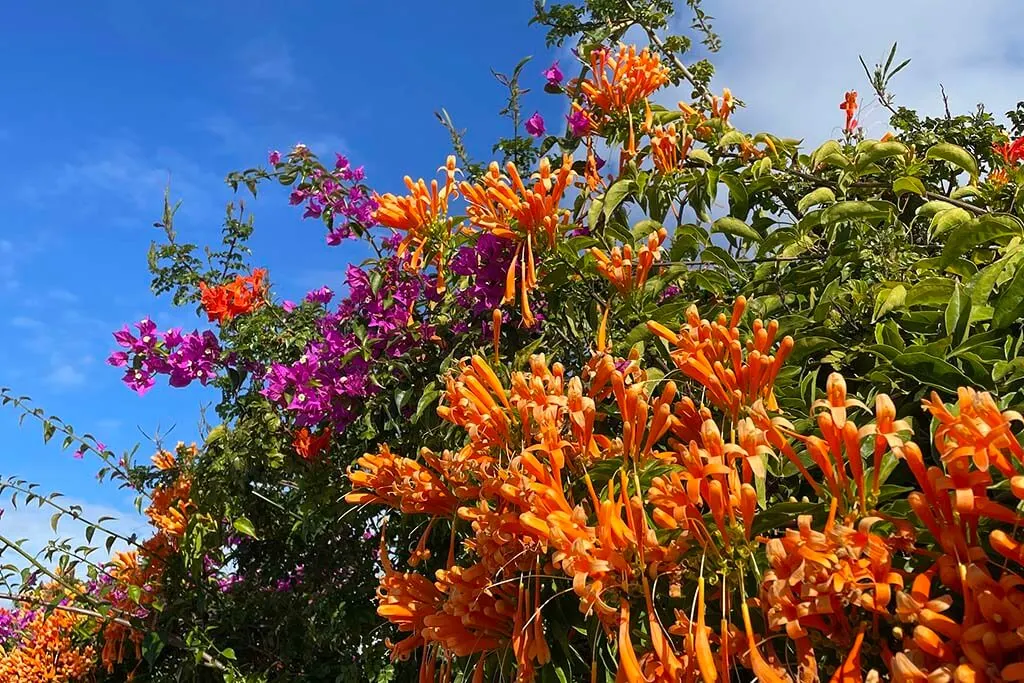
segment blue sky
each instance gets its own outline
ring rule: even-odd
[[[151,296],[145,257],[167,180],[183,203],[177,225],[183,239],[204,243],[216,239],[230,191],[222,182],[228,171],[264,163],[268,150],[303,142],[325,156],[339,150],[367,168],[369,183],[382,191],[399,189],[403,175],[430,176],[449,152],[448,138],[432,114],[443,105],[467,132],[473,156],[483,160],[508,124],[496,116],[505,96],[488,69],[509,70],[524,54],[535,56],[524,77],[534,89],[523,103],[527,114],[539,108],[551,122],[562,114],[559,101],[543,94],[541,72],[552,59],[540,29],[527,26],[533,2],[398,2],[288,3],[254,0],[242,5],[223,2],[152,3],[109,1],[11,4],[0,27],[0,150],[0,385],[8,385],[120,451],[174,424],[171,440],[193,436],[200,404],[216,398],[211,392],[158,387],[141,400],[120,384],[120,373],[103,363],[112,346],[111,330],[147,315],[166,326],[204,327],[202,320]],[[822,140],[842,126],[838,104],[847,88],[866,89],[857,56],[875,62],[895,39],[913,63],[893,84],[901,102],[934,114],[941,111],[937,83],[944,83],[954,109],[964,112],[983,99],[998,113],[1011,108],[1024,88],[1024,60],[1014,31],[1024,17],[1024,5],[1007,0],[973,6],[953,0],[866,1],[844,5],[807,0],[754,3],[707,0],[724,40],[715,89],[728,84],[749,107],[734,119],[742,127]],[[325,248],[320,226],[302,221],[280,192],[270,192],[256,205],[255,262],[270,269],[276,296],[295,299],[314,286],[338,284],[346,263],[364,257],[356,247]],[[101,512],[127,509],[128,496],[94,482],[95,459],[80,461],[41,441],[37,426],[18,429],[14,411],[0,411],[0,475],[17,474],[63,492]],[[14,537],[48,533],[48,517],[9,512],[0,521],[0,531]],[[869,108],[860,117],[876,138],[886,131],[883,112]],[[687,94],[683,88],[659,95],[670,106]]]
[[[149,314],[161,326],[204,327],[204,321],[149,294],[145,257],[167,181],[183,204],[176,223],[182,238],[204,244],[217,238],[230,190],[222,181],[227,172],[265,163],[268,150],[302,142],[330,159],[337,150],[366,167],[370,184],[382,190],[399,189],[403,175],[431,175],[448,154],[448,137],[432,113],[443,106],[468,133],[469,146],[483,158],[498,135],[503,93],[488,69],[508,70],[525,54],[536,55],[526,74],[537,86],[527,99],[530,109],[557,106],[541,92],[541,72],[549,61],[541,30],[527,27],[532,3],[484,3],[461,0],[447,3],[316,2],[316,11],[278,2],[137,3],[129,1],[15,5],[6,9],[0,32],[0,88],[4,101],[0,140],[6,162],[0,166],[0,381],[119,451],[142,441],[142,455],[152,450],[142,435],[174,427],[169,440],[192,438],[200,404],[216,399],[212,391],[172,389],[161,384],[141,399],[120,385],[120,373],[105,364],[115,328]],[[271,191],[255,205],[254,263],[270,268],[276,296],[295,299],[323,283],[337,287],[347,262],[365,257],[358,247],[326,248],[320,224],[302,220],[280,191]],[[96,507],[126,510],[129,496],[94,481],[97,459],[76,460],[53,445],[43,446],[37,424],[18,428],[15,410],[0,411],[0,475],[18,474]],[[8,536],[29,536],[48,523],[8,509],[0,528]]]

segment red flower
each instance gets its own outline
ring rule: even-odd
[[[330,443],[331,431],[329,427],[325,428],[321,434],[317,436],[313,435],[308,428],[303,427],[294,434],[293,445],[297,454],[305,460],[310,461],[314,460],[327,449]]]

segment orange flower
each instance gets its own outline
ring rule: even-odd
[[[677,131],[675,124],[669,124],[665,126],[653,126],[650,130],[650,153],[653,164],[657,171],[664,173],[678,170],[682,168],[688,153],[693,143],[693,138],[684,132],[681,136]]]
[[[778,322],[770,321],[766,327],[759,319],[754,321],[753,336],[746,344],[746,355],[739,339],[738,323],[746,306],[746,298],[738,297],[734,305],[731,321],[727,322],[723,313],[715,323],[700,319],[695,305],[686,311],[686,322],[677,335],[653,320],[647,323],[648,329],[676,348],[671,353],[673,361],[684,374],[703,385],[712,404],[737,419],[743,409],[748,408],[760,399],[765,399],[768,409],[776,409],[773,384],[783,363],[793,348],[794,340],[789,335],[780,342],[774,355],[770,353],[778,330]]]
[[[267,273],[266,269],[255,269],[250,276],[238,276],[230,283],[211,287],[204,282],[199,283],[202,307],[207,313],[210,322],[224,323],[240,315],[249,314],[264,304],[266,295],[264,279]]]
[[[507,273],[503,304],[511,301],[515,298],[518,267],[523,321],[528,326],[532,326],[535,320],[529,306],[528,293],[537,287],[537,277],[535,263],[535,247],[541,246],[542,235],[548,249],[554,248],[559,230],[567,224],[569,216],[559,205],[574,176],[571,157],[566,155],[560,168],[554,172],[547,157],[541,160],[538,172],[533,175],[534,184],[527,188],[513,163],[506,165],[507,176],[502,174],[496,161],[492,163],[478,186],[464,181],[459,188],[467,202],[467,214],[471,224],[496,236],[516,243],[516,251]]]
[[[82,616],[60,609],[50,611],[38,610],[6,652],[0,648],[0,681],[15,683],[43,683],[85,680],[94,671],[96,653],[92,646],[75,644],[73,637],[84,620]],[[23,613],[28,611],[22,607]]]
[[[403,179],[410,193],[404,197],[388,193],[384,195],[375,194],[374,198],[379,205],[374,218],[382,225],[404,233],[396,252],[400,257],[411,249],[413,253],[407,265],[412,270],[420,270],[429,258],[430,252],[434,251],[434,262],[440,271],[443,260],[443,251],[451,232],[451,222],[448,217],[448,205],[459,195],[454,177],[458,171],[455,156],[449,156],[444,166],[437,170],[445,170],[445,183],[441,188],[437,180],[432,180],[429,189],[423,178],[414,182],[408,175]]]
[[[386,444],[381,444],[377,454],[366,454],[357,460],[358,469],[349,468],[348,477],[354,490],[344,497],[347,502],[357,504],[385,504],[406,513],[416,513],[450,517],[455,511],[458,502],[435,472],[410,459],[393,455]]]
[[[844,128],[844,132],[848,134],[855,132],[859,122],[855,119],[858,109],[858,96],[856,91],[848,91],[845,95],[844,101],[840,104],[839,108],[845,112],[846,118]]]
[[[647,241],[636,255],[636,267],[634,271],[634,256],[632,247],[626,244],[623,248],[613,247],[610,256],[596,247],[591,249],[591,253],[597,261],[597,271],[606,279],[610,281],[621,294],[626,295],[634,291],[642,290],[655,260],[661,256],[661,247],[668,235],[666,228],[661,228],[648,236]]]
[[[948,463],[961,458],[969,458],[978,469],[984,471],[992,464],[1005,476],[1010,477],[1018,474],[1009,456],[1011,455],[1020,463],[1024,463],[1024,450],[1011,431],[1011,422],[1024,422],[1024,417],[1016,411],[1001,411],[990,394],[962,386],[958,391],[958,415],[952,415],[934,391],[930,399],[923,402],[924,406],[940,423],[935,433],[935,444],[944,462]]]
[[[638,53],[636,46],[620,45],[617,55],[605,48],[594,49],[590,54],[591,76],[578,83],[579,91],[593,107],[608,113],[623,112],[635,104],[645,99],[669,81],[669,70],[661,64],[659,56],[646,48]]]
[[[723,88],[723,93],[721,97],[716,96],[712,96],[711,111],[712,117],[721,120],[723,124],[727,124],[730,117],[736,106],[735,100],[729,88]]]
[[[306,461],[311,461],[315,460],[325,451],[329,448],[331,437],[331,430],[328,425],[319,435],[314,436],[307,427],[303,427],[296,432],[294,436],[292,445],[298,455]]]

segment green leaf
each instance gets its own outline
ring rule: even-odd
[[[43,435],[44,443],[47,443],[51,439],[55,432],[56,428],[54,424],[48,420],[43,422]]]
[[[687,155],[688,159],[700,161],[709,166],[714,164],[713,158],[711,156],[704,148],[694,148],[689,151]]]
[[[602,199],[598,198],[592,201],[588,211],[588,226],[592,233],[597,227],[598,220],[602,215],[603,207],[604,205]]]
[[[954,394],[960,386],[969,386],[973,383],[964,373],[955,366],[942,359],[921,351],[910,351],[902,354],[892,361],[893,367],[902,374],[920,383],[943,389]]]
[[[971,221],[972,217],[967,211],[959,207],[952,207],[935,214],[930,225],[930,230],[933,238],[955,229]]]
[[[1007,327],[1024,316],[1024,267],[1018,267],[1009,283],[997,296],[993,308],[993,315],[991,323],[993,329],[1001,329]]]
[[[810,192],[800,199],[798,203],[798,210],[802,213],[806,213],[808,209],[814,206],[825,204],[831,204],[835,202],[835,194],[833,190],[827,187],[820,187]]]
[[[632,179],[624,178],[615,182],[607,191],[603,199],[604,208],[603,213],[606,221],[621,204],[626,197],[633,191],[635,184]]]
[[[245,535],[254,538],[258,538],[253,524],[249,519],[243,516],[234,520],[233,526],[236,530]]]
[[[906,145],[897,141],[891,140],[884,142],[879,142],[862,154],[859,163],[864,167],[886,158],[903,155],[907,155],[909,151]]]
[[[727,186],[729,190],[729,196],[730,212],[731,216],[740,220],[745,219],[749,211],[749,192],[743,182],[738,176],[726,173],[721,176],[720,181]]]
[[[873,323],[890,312],[900,307],[904,306],[907,295],[907,291],[904,285],[899,284],[887,290],[884,289],[880,290],[876,302],[875,311],[872,322]]]
[[[759,241],[762,239],[759,233],[742,221],[730,216],[726,216],[718,219],[714,222],[712,232],[727,234],[754,241]]]
[[[926,190],[921,180],[915,177],[909,176],[898,178],[893,184],[893,190],[898,195],[909,193],[916,194],[920,196],[924,196]]]
[[[911,287],[907,294],[906,301],[906,306],[937,306],[947,303],[956,283],[948,278],[936,277],[931,277],[923,280]]]
[[[944,320],[946,331],[951,338],[954,345],[959,344],[967,334],[969,328],[971,309],[971,295],[956,283],[951,297],[945,311]]]
[[[414,413],[411,419],[412,424],[416,424],[422,416],[428,407],[434,404],[441,392],[435,387],[435,383],[431,382],[424,390],[418,402]]]
[[[657,221],[648,218],[638,222],[631,228],[631,234],[635,240],[640,240],[645,238],[651,233],[655,232],[663,227],[661,223]]]
[[[834,204],[822,212],[822,223],[831,224],[859,220],[874,221],[885,217],[889,212],[876,204],[863,201],[845,201]]]
[[[945,267],[970,249],[1022,234],[1020,226],[1011,221],[1002,220],[992,216],[986,216],[972,221],[957,228],[948,238],[940,257],[940,265]]]
[[[979,172],[977,161],[974,158],[966,149],[957,145],[949,143],[940,143],[930,148],[926,153],[925,158],[931,160],[938,160],[945,161],[958,167],[967,172],[971,177],[972,183],[977,179]]]

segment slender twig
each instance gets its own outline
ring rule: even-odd
[[[82,516],[80,512],[64,507],[54,502],[49,496],[45,496],[33,491],[9,482],[0,482],[0,491],[9,488],[37,499],[80,522],[93,527],[102,532],[130,544],[140,547],[141,546],[134,537],[130,538],[107,528]]]

